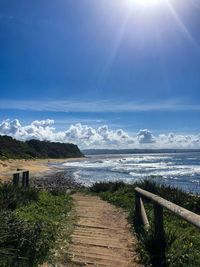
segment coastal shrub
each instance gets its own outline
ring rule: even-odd
[[[103,191],[98,190],[97,194],[101,196],[103,199],[108,201],[127,210],[129,213],[130,220],[133,224],[139,241],[138,246],[138,250],[141,256],[141,262],[146,266],[176,266],[185,267],[200,266],[200,254],[199,250],[200,246],[200,234],[198,229],[164,209],[164,219],[165,237],[166,247],[165,254],[166,258],[165,262],[160,262],[161,256],[159,252],[160,244],[156,243],[153,225],[154,221],[152,202],[146,201],[144,203],[148,218],[151,226],[149,231],[145,232],[143,228],[137,225],[134,217],[135,201],[135,197],[134,188],[137,186],[160,196],[172,202],[199,214],[200,204],[200,196],[189,194],[179,189],[157,183],[154,181],[148,181],[146,180],[132,184],[123,184],[113,192],[111,182],[105,184],[104,182]],[[98,187],[98,185],[94,185],[90,188],[90,192],[94,192],[94,188]]]
[[[38,192],[36,189],[30,188],[17,187],[12,185],[13,184],[1,184],[0,182],[0,210],[4,209],[8,210],[13,210],[20,206],[28,204],[32,201],[37,201],[38,199]]]
[[[110,192],[114,192],[120,188],[121,187],[125,185],[123,181],[118,181],[114,182],[98,182],[94,184],[92,184],[94,185],[90,188],[91,192],[95,192],[96,193],[109,191]]]
[[[43,263],[47,258],[51,249],[53,248],[60,226],[65,219],[72,207],[72,202],[71,197],[63,193],[59,193],[53,194],[49,192],[39,192],[34,189],[26,189],[21,187],[17,188],[10,185],[1,185],[0,188],[0,266],[5,267],[34,267],[41,263]]]
[[[42,222],[38,222],[34,224],[30,224],[20,219],[12,212],[6,211],[0,213],[0,266],[4,267],[10,267],[8,266],[17,267],[22,267],[35,266],[44,259],[49,249],[49,244],[48,239],[44,239],[42,233],[44,229],[49,226]]]

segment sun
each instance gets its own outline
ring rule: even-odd
[[[129,0],[129,4],[132,5],[136,4],[139,5],[144,6],[142,7],[147,7],[159,5],[162,1],[165,1],[163,0]]]

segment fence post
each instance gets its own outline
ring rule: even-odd
[[[25,187],[26,187],[26,175],[27,177],[26,172],[23,172],[22,177],[22,186]]]
[[[140,197],[140,207],[141,221],[143,225],[145,230],[148,230],[150,226],[149,223],[147,215],[145,209],[143,202],[142,197]]]
[[[19,173],[14,173],[13,176],[13,185],[18,186],[19,184]]]
[[[140,226],[141,224],[141,205],[140,207],[141,203],[140,200],[140,196],[136,191],[135,194],[135,222],[137,226]]]
[[[29,187],[29,171],[26,171],[26,187]]]
[[[19,184],[20,182],[22,186],[23,186],[23,182],[24,176],[23,178],[23,173],[20,173],[19,176]],[[24,169],[20,168],[17,168],[17,171],[22,171]],[[23,179],[20,179],[21,178]],[[20,180],[21,180],[22,181],[20,181]]]
[[[166,266],[166,259],[165,254],[166,244],[164,227],[163,218],[163,207],[159,205],[156,203],[154,203],[154,236],[155,238],[157,251],[159,255],[160,266]]]

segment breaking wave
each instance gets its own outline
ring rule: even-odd
[[[200,183],[200,153],[172,153],[168,154],[143,154],[121,155],[100,155],[90,156],[86,159],[67,162],[62,164],[62,168],[66,168],[72,170],[75,179],[80,182],[86,185],[90,185],[97,181],[110,181],[122,180],[131,183],[139,179],[139,180],[152,177],[160,177],[159,179],[170,185],[178,186],[188,191],[200,192],[200,187],[198,187]]]

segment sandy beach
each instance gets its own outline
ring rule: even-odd
[[[56,169],[55,167],[50,165],[49,163],[60,163],[72,160],[75,160],[75,158],[68,158],[66,159],[42,159],[28,160],[22,159],[24,160],[17,160],[11,159],[3,161],[4,160],[0,160],[0,181],[2,181],[2,182],[10,180],[12,177],[12,172],[17,170],[17,168],[23,169],[27,169],[30,171],[30,175],[36,175],[48,172],[53,170]]]

